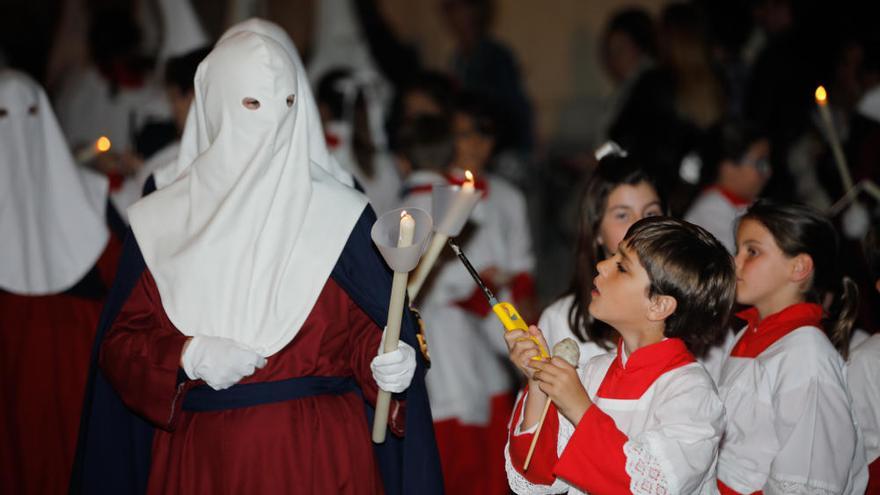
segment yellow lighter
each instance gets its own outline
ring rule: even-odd
[[[502,323],[506,331],[522,330],[528,334],[528,325],[517,311],[513,305],[507,302],[499,302],[495,297],[491,290],[487,287],[459,246],[449,239],[448,243],[465,267],[486,297],[493,311]],[[549,357],[549,353],[535,336],[528,337],[538,345],[540,352],[540,356],[536,356],[531,359],[535,360],[542,360]]]

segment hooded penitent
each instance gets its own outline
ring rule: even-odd
[[[308,82],[279,44],[265,37],[243,31],[221,41],[196,72],[192,127],[197,139],[199,155],[173,183],[133,205],[129,211],[132,228],[162,297],[162,304],[172,322],[183,334],[227,337],[250,346],[268,357],[292,341],[314,304],[366,202],[363,197],[334,178],[320,164],[328,159],[325,145],[311,138],[310,129],[321,126],[313,106],[301,98]]]

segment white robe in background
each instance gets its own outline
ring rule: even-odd
[[[704,191],[695,201],[686,213],[684,219],[689,222],[704,228],[717,238],[732,255],[736,250],[735,231],[737,219],[746,211],[748,204],[738,201],[734,201],[717,187],[713,187]]]
[[[111,141],[113,150],[121,152],[134,150],[134,136],[144,124],[151,120],[167,121],[171,119],[171,112],[163,87],[158,81],[148,80],[138,89],[120,88],[116,94],[111,94],[111,87],[94,66],[89,66],[74,74],[64,82],[55,100],[56,113],[62,128],[71,147],[78,147],[92,143],[101,136],[107,136]]]
[[[880,334],[875,334],[853,350],[847,364],[847,376],[849,389],[852,398],[854,414],[863,436],[867,463],[879,462],[880,456]]]

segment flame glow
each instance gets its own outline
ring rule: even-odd
[[[108,151],[111,147],[111,141],[105,136],[101,136],[95,143],[96,150],[102,153]]]
[[[827,93],[824,86],[819,86],[815,92],[815,96],[816,102],[822,105],[826,104],[827,100]]]
[[[465,173],[466,181],[473,183],[475,179],[474,180],[474,176],[470,170],[466,170]]]
[[[400,214],[400,218],[403,218],[408,215],[407,211],[406,210],[402,210]]]

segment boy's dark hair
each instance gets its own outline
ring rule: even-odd
[[[649,14],[645,9],[637,7],[629,7],[621,10],[615,13],[609,21],[605,30],[605,37],[614,32],[620,32],[626,34],[643,53],[648,56],[653,57],[657,55],[657,40],[654,22]]]
[[[169,58],[166,63],[164,80],[166,86],[174,87],[182,94],[191,93],[194,87],[194,77],[198,67],[202,60],[211,52],[211,46],[206,46],[175,57]]]
[[[439,172],[445,171],[453,156],[454,150],[449,122],[445,117],[426,115],[415,118],[412,122],[405,124],[398,135],[399,151],[410,163],[414,170],[431,170]]]
[[[663,193],[654,177],[647,173],[642,163],[633,157],[610,154],[602,158],[587,183],[581,198],[579,208],[579,230],[575,255],[575,269],[568,292],[575,297],[568,314],[568,324],[580,341],[585,342],[590,341],[607,350],[613,348],[617,334],[611,326],[598,320],[591,320],[588,310],[591,300],[591,290],[593,286],[593,280],[597,274],[596,264],[604,259],[603,251],[598,241],[600,224],[605,214],[609,196],[618,186],[625,185],[633,186],[644,183],[652,187],[660,199],[661,209],[666,213],[667,205]]]
[[[752,220],[759,222],[770,232],[781,251],[789,258],[806,253],[813,261],[813,273],[811,282],[804,295],[807,302],[823,305],[827,295],[832,294],[834,298],[822,323],[828,337],[843,357],[847,357],[851,331],[858,312],[858,287],[852,279],[841,274],[839,263],[839,244],[837,232],[829,219],[810,207],[794,204],[782,204],[767,200],[760,200],[749,208],[739,221]]]
[[[733,259],[723,245],[705,229],[681,220],[669,217],[647,217],[632,225],[624,238],[627,247],[636,253],[650,280],[647,296],[666,295],[675,298],[677,305],[675,311],[665,321],[664,336],[671,338],[680,338],[694,355],[703,356],[709,348],[721,340],[724,335],[735,300],[736,279]]]
[[[721,162],[725,160],[730,160],[739,163],[747,153],[750,147],[759,141],[768,137],[759,127],[743,120],[731,118],[722,121],[710,128],[703,140],[699,153],[702,164],[699,181],[701,185],[706,186],[713,184],[717,181]]]

